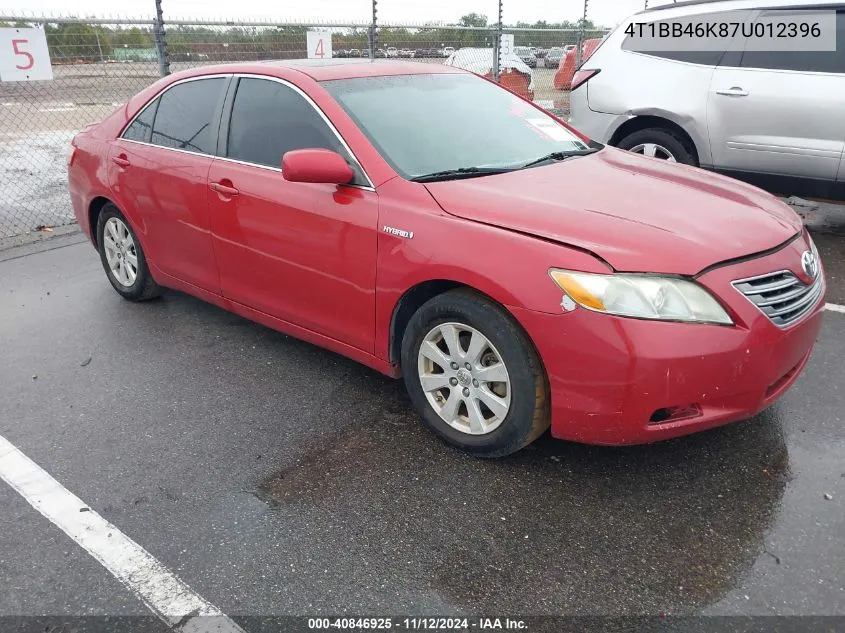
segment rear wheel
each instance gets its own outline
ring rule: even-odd
[[[685,139],[665,128],[647,128],[633,133],[623,138],[616,146],[621,149],[670,162],[676,162],[689,165],[698,166],[697,159]]]
[[[157,297],[160,293],[160,288],[151,275],[141,245],[127,221],[115,205],[108,203],[102,209],[99,215],[97,225],[97,242],[103,267],[110,282],[116,291],[127,300],[142,301]]]
[[[404,335],[402,349],[402,364],[405,383],[414,406],[428,427],[448,443],[479,457],[500,457],[517,451],[536,439],[549,426],[548,385],[539,357],[524,332],[501,308],[473,291],[454,290],[435,297],[422,306],[411,319]]]

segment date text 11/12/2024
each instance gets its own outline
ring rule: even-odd
[[[359,618],[348,617],[344,618],[308,618],[308,628],[312,630],[386,630],[395,629],[441,631],[498,630],[528,630],[525,620],[506,618],[486,617],[470,618],[418,617],[402,618]]]

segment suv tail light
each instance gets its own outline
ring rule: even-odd
[[[575,73],[571,82],[570,91],[573,91],[601,72],[600,69],[590,69],[586,70],[579,70]]]

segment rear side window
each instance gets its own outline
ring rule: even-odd
[[[169,89],[161,97],[154,120],[151,142],[156,145],[199,153],[214,154],[216,142],[216,122],[213,121],[224,80],[221,77],[184,82]]]
[[[149,142],[153,123],[158,105],[158,99],[146,106],[130,125],[125,130],[122,137],[128,140],[143,142]]]
[[[778,51],[744,51],[739,62],[739,66],[746,68],[829,73],[845,73],[845,10],[838,10],[837,17],[836,51],[804,51],[800,50]]]
[[[346,158],[353,170],[357,170],[344,147],[316,110],[304,97],[288,86],[277,81],[249,78],[243,78],[239,81],[233,105],[228,134],[227,157],[241,161],[279,168],[283,154],[295,149],[318,148],[334,151]],[[356,172],[356,182],[360,178]]]
[[[736,10],[713,13],[698,14],[665,20],[657,20],[649,23],[641,29],[636,26],[635,35],[628,35],[622,43],[622,49],[664,59],[708,66],[714,66],[718,65],[728,47],[723,50],[688,50],[696,47],[696,40],[692,38],[662,38],[662,42],[667,45],[660,48],[671,48],[675,50],[649,50],[646,43],[651,33],[661,33],[661,24],[667,29],[683,29],[687,27],[694,29],[700,25],[716,25],[727,24],[729,33],[733,31],[733,24],[743,24],[750,17],[750,10]]]

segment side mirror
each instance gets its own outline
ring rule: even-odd
[[[336,184],[348,184],[354,177],[354,173],[343,157],[337,153],[326,149],[302,149],[286,152],[282,158],[282,172],[284,179],[293,182],[323,183]]]

